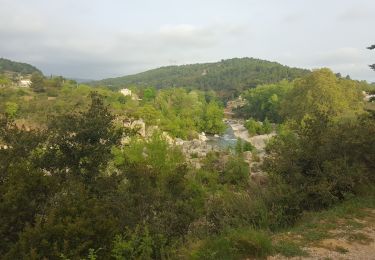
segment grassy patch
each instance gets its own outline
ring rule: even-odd
[[[365,234],[361,233],[351,233],[353,234],[349,234],[348,239],[349,242],[356,242],[362,244],[368,244],[372,242],[373,240],[373,239],[369,237]]]
[[[260,259],[265,258],[272,253],[272,243],[269,237],[265,233],[250,229],[244,230],[232,230],[229,232],[218,237],[206,240],[196,248],[192,249],[189,259],[241,259],[249,257]]]
[[[274,246],[275,253],[280,254],[287,257],[302,256],[308,256],[308,253],[302,249],[300,245],[292,241],[288,241],[284,240],[282,241],[278,241]]]
[[[292,241],[297,244],[310,245],[316,245],[322,240],[329,238],[341,237],[343,234],[347,237],[349,241],[363,243],[368,243],[372,241],[364,234],[357,232],[366,226],[366,222],[361,221],[375,218],[372,209],[375,208],[375,200],[374,196],[367,196],[365,197],[356,197],[342,203],[328,210],[317,212],[309,212],[305,213],[295,226],[288,230],[285,230],[273,237],[276,237],[283,238],[284,243],[288,243]]]
[[[311,230],[307,230],[309,231],[303,234],[302,233],[303,239],[304,241],[309,242],[317,242],[327,238],[331,237],[331,236],[328,231],[329,230],[313,229]]]

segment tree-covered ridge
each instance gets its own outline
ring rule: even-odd
[[[296,68],[292,68],[273,62],[252,58],[235,58],[213,63],[196,64],[162,67],[133,75],[115,78],[106,79],[91,83],[94,85],[102,85],[109,86],[114,89],[118,89],[128,86],[153,86],[157,88],[176,87],[181,87],[193,89],[210,90],[218,91],[219,96],[225,99],[229,99],[240,94],[243,90],[255,87],[260,84],[276,83],[284,79],[291,80],[309,74],[308,70]]]
[[[0,58],[0,73],[9,72],[19,73],[23,75],[27,74],[31,74],[35,72],[41,73],[41,71],[35,67],[29,64],[25,63],[17,62],[2,58]]]

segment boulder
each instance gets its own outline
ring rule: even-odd
[[[203,142],[207,141],[208,139],[203,131],[202,133],[198,135],[198,139]]]

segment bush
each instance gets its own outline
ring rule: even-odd
[[[268,207],[259,190],[253,190],[251,195],[249,192],[241,191],[237,191],[236,193],[229,191],[224,192],[213,195],[207,200],[205,207],[207,221],[209,224],[209,228],[208,232],[213,234],[221,231],[227,228],[249,227],[256,228],[267,228],[270,224],[270,216]]]
[[[272,132],[272,125],[268,119],[266,118],[264,122],[259,122],[255,120],[252,118],[251,118],[245,122],[245,126],[248,131],[250,136],[266,134],[268,134]]]
[[[268,149],[269,155],[265,160],[265,170],[280,177],[285,185],[289,185],[294,191],[296,196],[300,199],[301,210],[317,210],[331,206],[337,202],[358,193],[358,187],[366,183],[374,183],[373,173],[373,164],[374,152],[373,145],[375,141],[375,120],[368,116],[357,119],[343,119],[337,122],[332,121],[322,115],[318,117],[306,117],[300,125],[296,125],[294,131],[284,131],[269,143]]]
[[[153,250],[153,241],[149,233],[147,226],[143,228],[137,224],[135,231],[131,233],[127,236],[124,237],[120,235],[115,236],[114,245],[112,251],[112,256],[116,259],[151,259]]]

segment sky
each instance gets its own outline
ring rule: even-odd
[[[350,74],[351,78],[375,82],[375,72],[370,70],[368,65],[375,63],[375,52],[365,48],[375,43],[375,0],[183,0],[32,0],[0,0],[0,57],[33,64],[42,70],[45,75],[61,75],[72,78],[97,79],[127,75],[162,66],[217,61],[224,59],[238,57],[252,57],[275,61],[290,66],[312,69],[327,67],[344,75]]]

